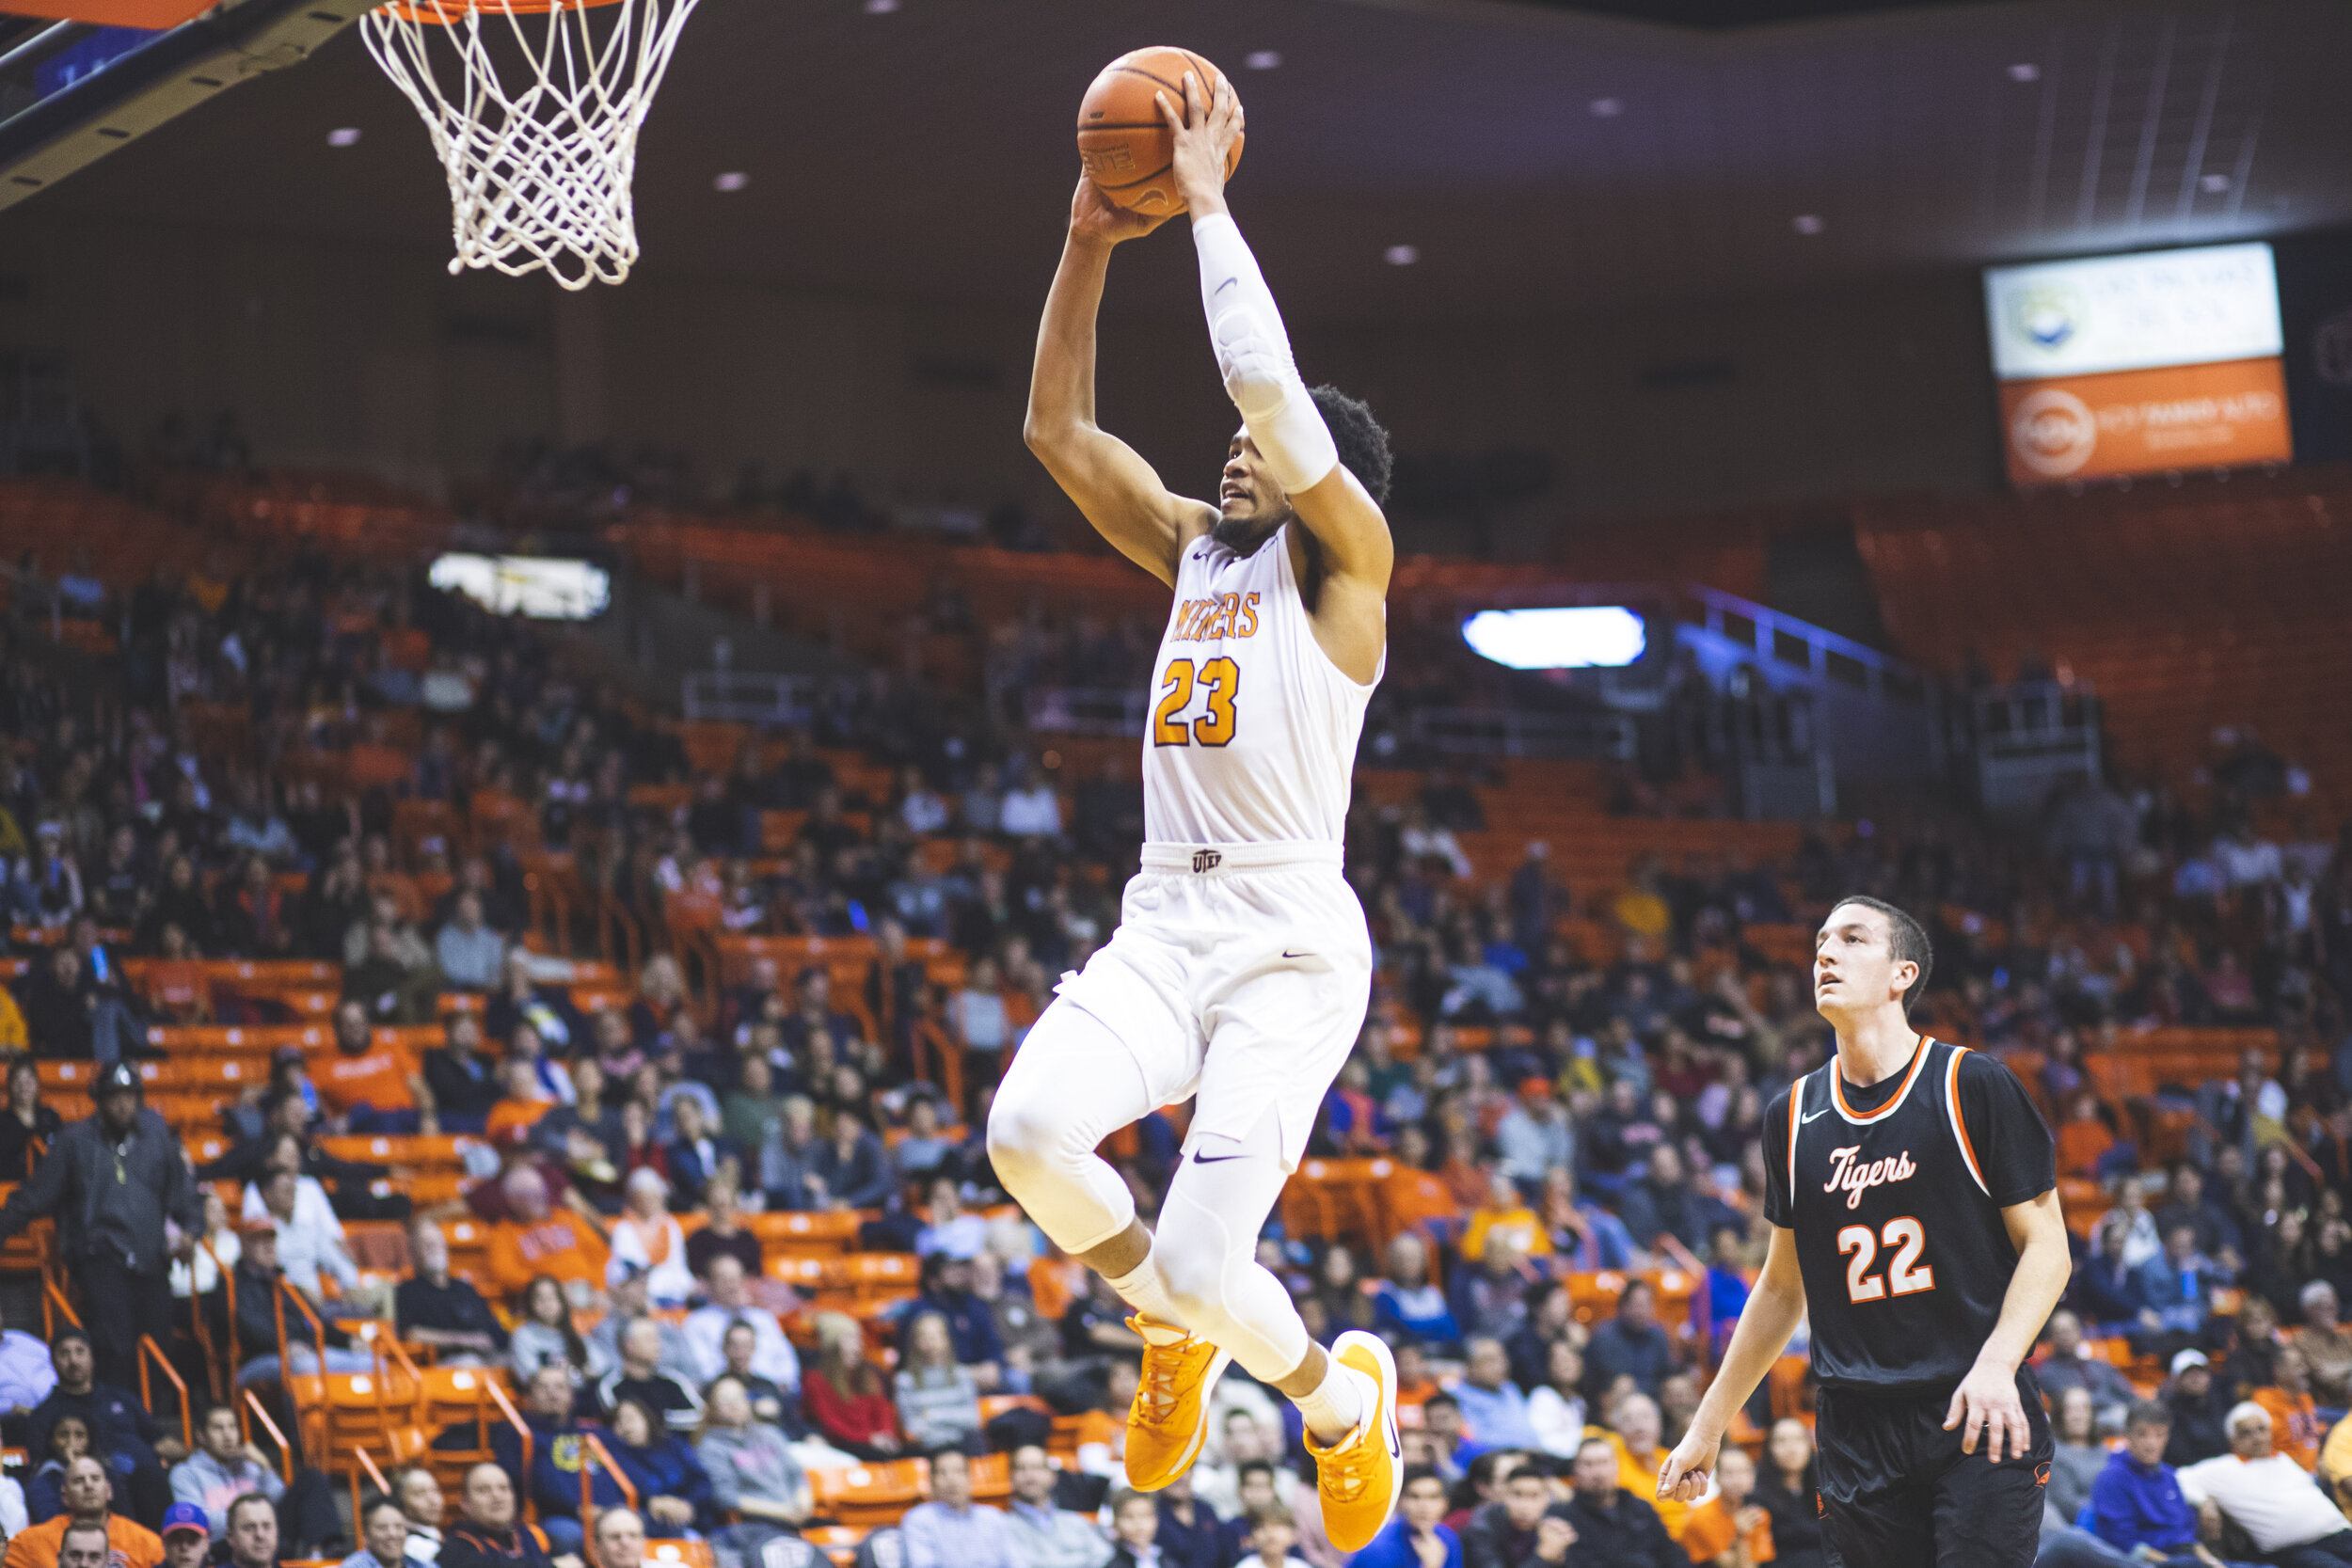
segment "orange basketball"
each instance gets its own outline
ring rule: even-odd
[[[1172,135],[1154,102],[1154,93],[1165,93],[1179,112],[1184,107],[1184,78],[1188,71],[1199,79],[1206,102],[1224,79],[1215,65],[1191,51],[1158,45],[1132,52],[1108,64],[1091,84],[1083,99],[1077,123],[1077,142],[1085,170],[1113,203],[1149,215],[1170,214],[1185,210],[1171,175]],[[1241,156],[1244,138],[1237,135],[1229,155],[1225,176],[1230,179]]]

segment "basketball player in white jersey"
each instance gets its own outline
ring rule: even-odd
[[[1112,248],[1160,222],[1115,208],[1083,179],[1040,333],[1025,434],[1030,446],[1105,539],[1175,592],[1158,657],[1143,752],[1147,840],[1113,940],[1058,989],[1001,1084],[987,1132],[1004,1186],[1059,1245],[1103,1274],[1131,1306],[1147,1349],[1125,1442],[1127,1477],[1146,1491],[1169,1485],[1200,1453],[1213,1383],[1232,1359],[1296,1402],[1320,1471],[1324,1528],[1337,1548],[1360,1548],[1390,1516],[1400,1482],[1393,1362],[1376,1337],[1343,1334],[1327,1353],[1312,1341],[1281,1284],[1254,1259],[1256,1241],[1367,1012],[1372,952],[1361,906],[1342,875],[1342,839],[1362,714],[1384,668],[1391,541],[1379,503],[1390,477],[1387,437],[1362,404],[1300,380],[1276,304],[1225,203],[1221,172],[1242,117],[1229,87],[1209,99],[1189,76],[1183,103],[1162,102],[1176,136],[1174,174],[1189,211],[1212,344],[1243,425],[1231,443],[1216,506],[1173,495],[1136,452],[1094,424],[1095,322]],[[1153,1236],[1119,1175],[1093,1151],[1104,1136],[1162,1106],[1197,1095],[1195,1117]]]

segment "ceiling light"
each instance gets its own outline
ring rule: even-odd
[[[1244,60],[1246,68],[1255,71],[1266,71],[1279,68],[1282,64],[1283,56],[1279,51],[1269,50],[1248,52]]]
[[[1823,218],[1820,214],[1807,214],[1795,216],[1792,220],[1792,227],[1797,233],[1804,235],[1817,235],[1823,231],[1825,225]]]
[[[358,144],[363,134],[359,128],[346,127],[330,131],[326,139],[330,147],[339,148],[346,148]]]
[[[1624,104],[1620,99],[1613,97],[1602,97],[1592,100],[1588,105],[1588,112],[1595,118],[1607,119],[1618,117],[1623,111]]]
[[[741,191],[747,187],[750,178],[748,174],[740,171],[730,171],[721,173],[715,177],[713,183],[717,191],[730,194]]]
[[[2204,192],[2210,194],[2223,194],[2231,188],[2232,182],[2231,177],[2225,174],[2213,173],[2201,176],[2199,181],[2200,188]]]
[[[1390,264],[1395,266],[1408,266],[1416,263],[1420,258],[1418,247],[1411,245],[1396,245],[1386,247],[1383,259]]]
[[[900,0],[864,0],[864,9],[866,14],[873,15],[890,14],[898,10]]]
[[[1465,621],[1462,630],[1465,641],[1481,657],[1514,669],[1621,668],[1638,661],[1646,650],[1646,626],[1641,616],[1626,607],[1597,606],[1481,610]]]
[[[2028,62],[2021,62],[2010,65],[2008,69],[2008,75],[2014,83],[2026,84],[2037,81],[2041,74],[2038,65]]]

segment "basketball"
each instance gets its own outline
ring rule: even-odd
[[[1084,95],[1077,122],[1077,142],[1085,170],[1104,195],[1117,205],[1151,215],[1172,214],[1185,210],[1172,177],[1172,135],[1154,101],[1154,94],[1163,91],[1180,111],[1184,108],[1184,76],[1189,70],[1200,82],[1205,103],[1224,79],[1216,66],[1196,53],[1173,47],[1154,46],[1125,54],[1103,69]],[[1228,159],[1226,176],[1229,180],[1239,162],[1245,138],[1236,136]]]

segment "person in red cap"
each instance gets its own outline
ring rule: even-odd
[[[202,1228],[201,1196],[177,1136],[163,1117],[144,1105],[143,1085],[135,1066],[119,1061],[102,1071],[92,1088],[97,1115],[64,1128],[32,1175],[0,1209],[0,1243],[40,1218],[56,1216],[58,1247],[68,1274],[81,1286],[83,1322],[91,1340],[98,1382],[124,1388],[136,1386],[137,1348],[142,1336],[167,1347],[173,1343],[169,1260],[183,1237]]]

